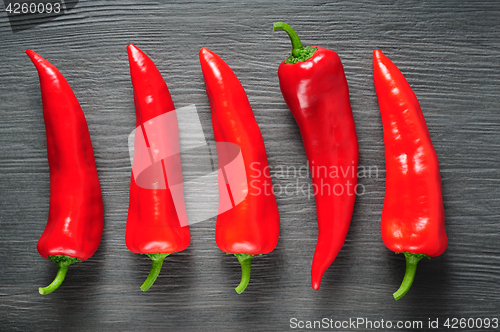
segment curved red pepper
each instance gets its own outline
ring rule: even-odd
[[[178,213],[174,204],[171,190],[168,185],[168,180],[166,175],[167,169],[172,169],[173,173],[182,176],[180,155],[176,154],[152,166],[160,168],[160,176],[149,180],[166,183],[166,189],[153,189],[140,187],[136,182],[132,173],[131,180],[129,203],[125,240],[127,246],[133,253],[147,254],[153,261],[149,276],[141,287],[142,291],[146,291],[152,286],[159,274],[165,257],[172,253],[182,251],[190,245],[190,234],[189,227],[181,225]],[[155,149],[150,144],[153,140],[148,138],[144,123],[164,114],[175,110],[168,88],[160,73],[150,58],[134,45],[127,45],[132,84],[133,86],[138,130],[142,130],[144,134],[148,148]],[[178,128],[171,128],[171,130],[177,130],[176,136],[178,137]],[[165,133],[157,133],[161,136]]]
[[[358,144],[352,112],[350,104],[348,87],[341,61],[335,52],[321,47],[303,47],[298,36],[287,23],[274,23],[274,30],[282,29],[290,36],[293,48],[292,55],[280,64],[278,71],[280,86],[285,101],[299,126],[311,172],[317,209],[318,239],[311,270],[312,286],[314,290],[318,290],[324,273],[336,258],[344,243],[352,217],[357,181],[358,153]]]
[[[56,262],[59,266],[59,270],[55,279],[48,287],[38,289],[42,295],[52,293],[64,280],[69,264],[86,260],[94,254],[100,243],[103,230],[103,205],[100,184],[98,178],[91,140],[84,114],[77,99],[68,83],[56,67],[33,51],[27,50],[27,54],[33,62],[39,74],[43,107],[43,112],[47,138],[47,150],[50,173],[50,203],[48,221],[45,229],[37,244],[37,248],[41,256]]]
[[[412,284],[418,261],[424,257],[434,257],[442,254],[447,246],[447,237],[445,229],[441,179],[438,160],[417,98],[401,72],[380,50],[374,50],[373,58],[374,81],[382,119],[384,134],[386,169],[386,186],[381,225],[382,237],[385,245],[391,250],[398,253],[405,252],[407,266],[405,276],[400,288],[394,295],[396,300],[404,296]]]
[[[263,139],[244,89],[236,76],[230,68],[218,55],[203,47],[199,53],[200,61],[211,109],[214,134],[216,142],[224,142],[237,144],[241,150],[245,168],[248,191],[242,202],[217,217],[215,236],[218,247],[224,252],[235,254],[241,264],[242,270],[242,277],[240,285],[235,289],[239,293],[243,292],[249,283],[251,258],[255,255],[270,253],[277,244],[279,236],[279,215],[270,177],[266,152]],[[221,156],[225,156],[224,145],[217,144],[217,152],[221,164]],[[219,191],[227,190],[219,171]]]

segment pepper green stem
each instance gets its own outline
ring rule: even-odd
[[[244,254],[234,254],[237,258],[241,265],[241,268],[242,274],[240,283],[235,289],[238,294],[240,294],[245,290],[248,285],[250,280],[251,264],[251,259],[252,259],[254,255]],[[231,253],[226,253],[229,254]]]
[[[417,263],[423,258],[426,257],[430,260],[430,256],[423,254],[419,254],[404,252],[406,260],[406,270],[404,278],[400,287],[393,295],[396,301],[400,299],[408,292],[412,285],[415,275],[417,267]]]
[[[296,57],[300,56],[299,55],[299,51],[304,48],[299,37],[297,33],[291,27],[291,26],[286,23],[282,22],[276,22],[274,23],[273,24],[273,29],[274,31],[279,30],[283,30],[289,35],[292,45],[292,55]]]
[[[146,291],[153,285],[157,278],[160,272],[165,258],[171,254],[169,253],[156,253],[152,254],[145,254],[148,255],[152,260],[152,266],[149,274],[147,278],[144,283],[140,286],[140,289],[145,292]]]
[[[51,293],[57,289],[61,285],[65,278],[69,265],[77,262],[81,262],[82,260],[64,255],[57,255],[55,256],[48,256],[48,260],[49,259],[59,265],[59,269],[55,278],[51,284],[45,287],[40,287],[38,292],[42,295],[46,295]]]
[[[290,56],[285,60],[285,63],[293,64],[295,63],[304,61],[312,57],[312,56],[317,49],[317,47],[311,47],[309,46],[303,47],[302,43],[299,37],[295,31],[291,27],[291,26],[283,22],[274,22],[273,27],[274,31],[278,30],[282,30],[286,32],[291,40],[292,46],[292,52]]]

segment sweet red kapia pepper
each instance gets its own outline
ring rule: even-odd
[[[140,177],[132,171],[128,214],[125,238],[126,245],[132,252],[147,255],[152,259],[152,267],[146,280],[140,288],[145,292],[151,287],[159,275],[164,259],[172,253],[182,251],[187,248],[190,243],[190,232],[187,224],[181,224],[180,215],[185,215],[185,211],[177,211],[173,195],[174,182],[180,190],[174,198],[182,200],[180,208],[184,209],[182,190],[182,175],[180,155],[177,153],[152,164]],[[158,117],[170,112],[174,112],[175,108],[166,84],[157,68],[149,57],[134,45],[127,45],[131,77],[133,88],[137,122],[135,140],[139,137],[137,131],[141,130],[150,155],[154,157],[163,152],[165,142],[168,140],[168,149],[179,151],[178,128],[175,116],[170,118],[166,128],[155,125],[155,129],[150,131],[152,122],[161,122]],[[135,175],[143,181],[141,186],[137,183]],[[149,129],[144,128],[146,123],[150,124]],[[136,164],[137,151],[133,158]]]
[[[304,47],[295,31],[287,23],[274,23],[274,30],[284,30],[290,37],[292,44],[292,54],[280,64],[278,71],[280,86],[285,101],[299,126],[311,172],[317,209],[318,239],[311,270],[312,286],[315,291],[319,289],[322,277],[343,246],[351,220],[357,186],[358,144],[352,112],[350,104],[348,87],[341,61],[335,52],[321,47]]]
[[[235,290],[241,294],[247,286],[250,278],[251,260],[254,255],[266,254],[272,251],[277,244],[279,236],[279,215],[270,177],[266,152],[263,139],[244,89],[236,76],[230,68],[218,55],[203,47],[200,51],[199,55],[207,93],[211,108],[213,127],[219,162],[219,212],[224,202],[223,194],[228,193],[233,207],[217,216],[215,235],[217,245],[224,252],[234,254],[241,264],[242,272],[241,284]],[[230,159],[228,150],[232,142],[240,148],[245,171],[226,169],[224,159]],[[231,179],[239,179],[231,183],[227,181]],[[245,197],[238,203],[237,197]],[[246,181],[246,186],[237,185]]]
[[[86,260],[94,254],[100,244],[103,228],[103,207],[102,198],[90,136],[85,117],[77,99],[68,83],[56,67],[33,51],[27,50],[26,52],[33,62],[39,75],[47,140],[47,150],[50,173],[50,201],[48,221],[45,229],[37,244],[37,248],[41,256],[51,260],[58,264],[59,268],[56,278],[49,286],[39,288],[39,292],[43,295],[51,293],[59,287],[64,280],[69,265]]]
[[[406,258],[406,271],[401,287],[393,294],[396,301],[404,296],[411,287],[415,274],[418,261],[424,257],[430,258],[440,255],[445,251],[448,242],[445,229],[441,179],[437,155],[432,144],[429,132],[417,98],[401,72],[380,50],[374,50],[373,55],[373,68],[374,82],[383,124],[386,168],[386,185],[381,224],[382,239],[385,245],[391,250],[397,253],[404,253]]]

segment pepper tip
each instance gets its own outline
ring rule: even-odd
[[[318,266],[313,264],[313,266],[311,269],[311,283],[312,287],[315,291],[319,290],[321,283],[323,275],[324,275],[324,271],[318,270]]]
[[[315,289],[315,291],[319,290],[320,286],[320,282],[314,281],[312,281],[312,287],[314,291]]]
[[[129,44],[126,48],[128,53],[129,59],[132,59],[137,62],[142,58],[144,57],[144,53],[136,46],[133,44]]]
[[[210,50],[207,48],[201,48],[199,52],[199,58],[201,59],[205,59],[205,61],[209,61],[208,60],[213,58],[216,57],[215,53]]]
[[[207,48],[204,47],[200,49],[199,53],[200,55],[210,53],[212,52]]]
[[[385,57],[385,56],[381,50],[379,49],[375,49],[373,52],[373,58],[375,59],[379,59],[379,60]]]
[[[32,61],[34,62],[36,58],[36,56],[37,56],[39,55],[35,52],[29,49],[26,49],[25,53],[29,56]]]

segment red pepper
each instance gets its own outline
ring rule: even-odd
[[[159,275],[164,259],[172,253],[182,251],[187,248],[190,243],[190,233],[188,225],[182,225],[179,219],[179,214],[183,211],[177,211],[174,203],[171,188],[168,181],[173,179],[167,177],[167,173],[182,177],[182,173],[179,153],[152,165],[153,169],[148,175],[153,188],[148,188],[138,185],[132,172],[130,189],[129,206],[125,238],[126,246],[135,253],[148,255],[153,261],[150,273],[141,287],[142,291],[147,291],[153,284]],[[134,45],[128,45],[127,47],[137,120],[136,127],[142,131],[148,148],[153,152],[158,149],[157,144],[164,142],[167,133],[160,131],[154,133],[155,137],[149,136],[144,124],[164,114],[175,110],[168,88],[160,73],[150,58]],[[169,130],[176,132],[169,136],[178,137],[178,126],[170,126]],[[170,140],[169,144],[179,144]],[[160,183],[166,186],[156,185]]]
[[[235,254],[241,264],[242,272],[241,284],[235,289],[239,294],[247,287],[250,278],[251,260],[254,255],[266,254],[272,251],[277,244],[279,236],[279,215],[270,177],[266,152],[263,139],[244,89],[236,76],[230,68],[219,56],[204,47],[200,50],[199,55],[207,93],[211,108],[213,127],[219,160],[219,191],[220,195],[219,208],[220,210],[224,192],[229,192],[230,197],[245,197],[240,203],[223,213],[218,215],[216,225],[215,236],[218,247],[224,252]],[[227,143],[233,143],[240,147],[244,165],[247,191],[237,192],[238,188],[231,187],[230,183],[226,184],[222,159],[228,159]],[[230,174],[229,177],[237,177],[242,174]]]
[[[84,114],[74,93],[66,80],[56,67],[33,51],[27,50],[27,54],[33,62],[39,74],[43,107],[43,112],[47,138],[47,150],[50,173],[50,203],[48,221],[45,229],[37,244],[37,248],[41,256],[51,260],[58,264],[59,268],[56,278],[49,286],[39,289],[40,294],[44,295],[52,292],[58,288],[64,280],[69,265],[86,260],[94,254],[100,243],[103,230],[103,205],[100,184],[98,178],[91,140]]]
[[[437,155],[432,144],[429,132],[417,98],[401,72],[380,50],[374,50],[373,56],[374,81],[382,119],[384,133],[386,172],[386,186],[381,225],[383,242],[389,249],[397,253],[404,252],[406,259],[406,271],[404,279],[398,291],[393,294],[397,301],[406,294],[412,285],[418,261],[424,257],[430,258],[441,255],[447,247],[447,238],[444,221],[444,212],[442,196],[442,185]]]
[[[290,57],[281,63],[278,70],[280,86],[284,98],[299,126],[311,172],[317,209],[318,239],[311,270],[312,286],[314,290],[318,290],[324,273],[334,260],[343,246],[351,220],[355,198],[355,191],[357,187],[358,144],[352,112],[350,104],[348,87],[341,61],[335,52],[321,47],[304,47],[295,31],[287,23],[274,23],[274,30],[283,29],[290,37],[293,49]]]

